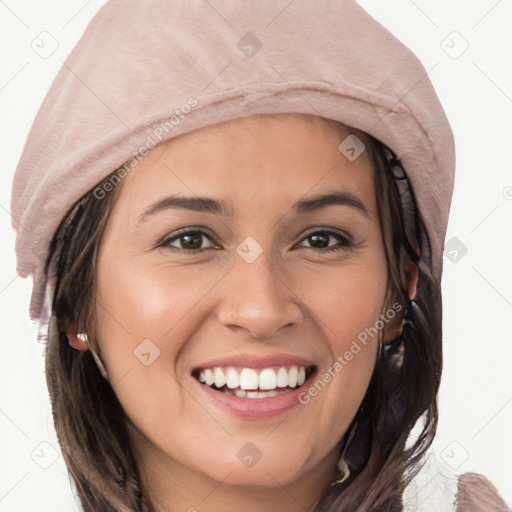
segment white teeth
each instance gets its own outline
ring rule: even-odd
[[[226,374],[226,383],[228,388],[233,389],[239,387],[240,383],[239,375],[237,371],[236,370],[232,368],[228,368]]]
[[[210,369],[206,369],[205,372],[205,384],[209,386],[213,385],[215,379],[214,378],[214,374],[212,370]]]
[[[298,379],[297,384],[300,386],[304,383],[306,378],[305,369],[304,367],[300,367],[298,374]]]
[[[254,369],[248,368],[244,368],[240,374],[240,381],[239,385],[241,389],[246,390],[253,390],[258,389],[259,382],[258,381],[258,375]]]
[[[226,384],[226,375],[225,377],[224,372],[221,368],[217,367],[214,370],[215,386],[220,389],[222,387]]]
[[[274,397],[288,392],[292,390],[284,391],[271,390],[269,391],[260,391],[258,392],[254,391],[250,391],[246,393],[246,397],[251,399],[260,398]]]
[[[297,386],[298,376],[298,369],[296,366],[292,366],[289,371],[288,374],[288,386],[292,388],[296,387]]]
[[[272,390],[276,388],[277,383],[277,379],[276,374],[273,369],[263,369],[259,376],[259,390]]]
[[[276,367],[259,369],[247,368],[239,369],[231,367],[226,368],[218,367],[210,368],[199,371],[198,380],[210,387],[214,385],[218,389],[224,388],[224,391],[237,396],[241,396],[251,398],[259,398],[271,396],[277,396],[275,393],[281,394],[290,390],[282,391],[286,388],[293,389],[304,384],[306,377],[306,368],[303,366],[292,366],[290,367],[281,367],[276,371]],[[245,392],[254,390],[254,392]]]
[[[287,387],[288,385],[288,373],[286,369],[287,368],[281,367],[283,368],[280,368],[277,374],[277,387]]]

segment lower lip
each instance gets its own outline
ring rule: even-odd
[[[309,385],[310,378],[308,378],[303,385],[293,391],[289,391],[275,397],[257,398],[249,398],[239,397],[222,392],[214,390],[208,386],[201,383],[195,379],[194,380],[209,400],[213,401],[215,405],[232,414],[241,418],[255,420],[275,417],[284,414],[300,404],[299,399],[299,395],[306,390]]]

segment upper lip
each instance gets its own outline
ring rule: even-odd
[[[217,367],[237,367],[252,368],[256,369],[261,368],[267,368],[275,366],[302,366],[306,367],[315,366],[312,361],[306,358],[290,354],[282,353],[277,353],[262,356],[247,354],[238,354],[210,360],[196,366],[195,370]]]

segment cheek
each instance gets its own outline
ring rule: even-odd
[[[201,323],[205,316],[204,303],[209,291],[218,283],[224,273],[222,269],[216,271],[210,268],[204,272],[192,266],[179,268],[162,265],[127,264],[121,259],[110,257],[99,264],[97,311],[100,351],[114,389],[125,410],[135,423],[144,423],[150,418],[167,410],[170,415],[182,407],[181,385],[176,380],[180,358],[180,353]]]
[[[381,312],[385,298],[387,279],[387,271],[384,259],[375,257],[356,264],[348,265],[344,267],[315,269],[310,272],[306,270],[297,275],[293,288],[302,299],[303,303],[311,312],[319,327],[323,330],[332,352],[337,355],[343,352],[350,346],[350,342],[376,323]]]
[[[303,274],[300,282],[295,289],[304,300],[315,319],[315,326],[322,331],[327,347],[327,352],[321,368],[305,394],[301,398],[302,403],[313,412],[309,417],[314,418],[316,430],[330,436],[333,440],[341,437],[348,427],[366,393],[374,368],[378,347],[378,323],[384,300],[386,289],[386,270],[385,261],[374,259],[360,266],[335,270],[331,269],[310,275]]]
[[[164,351],[171,352],[179,350],[179,346],[172,343],[172,339],[179,339],[184,331],[190,329],[192,313],[222,276],[222,269],[217,272],[210,268],[206,271],[191,267],[174,268],[170,266],[137,264],[124,265],[121,261],[119,265],[105,265],[98,276],[98,314],[100,330],[104,339],[109,341],[104,348],[105,358],[109,352],[120,350],[126,352],[129,348],[134,349],[145,339],[151,339]]]

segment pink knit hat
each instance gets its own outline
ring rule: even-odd
[[[229,0],[205,2],[201,0],[111,0],[97,13],[56,77],[34,121],[14,177],[11,209],[16,236],[17,272],[23,277],[33,274],[34,282],[30,310],[31,318],[45,318],[46,261],[52,237],[69,208],[110,173],[124,165],[119,177],[130,171],[151,147],[167,139],[219,122],[255,114],[276,113],[300,113],[328,117],[370,134],[391,148],[403,164],[429,237],[428,252],[421,255],[436,279],[441,279],[443,247],[454,180],[454,142],[450,126],[425,70],[415,55],[352,0],[265,0],[251,1]]]

